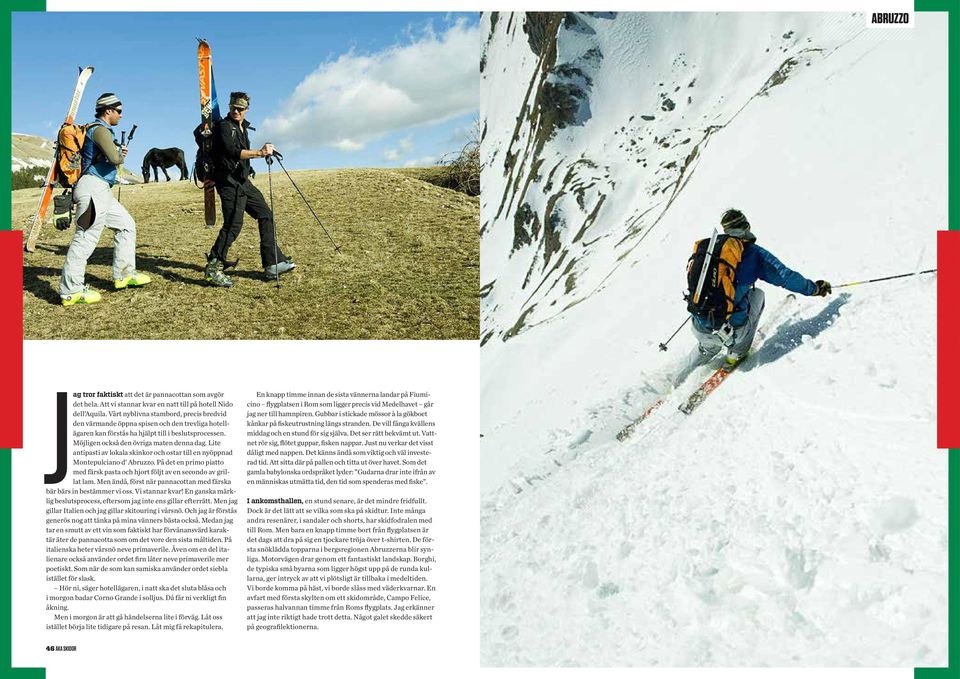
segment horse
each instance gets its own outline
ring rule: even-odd
[[[180,172],[182,180],[189,180],[189,171],[185,162],[183,149],[175,148],[164,148],[166,149],[151,148],[144,157],[142,167],[143,181],[148,184],[150,171],[152,167],[154,180],[158,182],[158,168],[162,171],[167,181],[171,180],[166,168],[176,166]]]

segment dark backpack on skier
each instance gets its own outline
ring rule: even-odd
[[[733,312],[735,300],[735,287],[734,282],[737,268],[742,260],[745,244],[741,239],[724,234],[717,237],[710,252],[711,239],[698,240],[694,245],[693,253],[688,260],[687,269],[688,289],[684,296],[687,303],[687,311],[701,319],[709,328],[718,329],[727,321]],[[703,276],[704,266],[707,272]]]
[[[213,163],[212,150],[213,142],[210,133],[204,135],[205,123],[200,123],[193,132],[197,148],[193,170],[193,177],[195,184],[199,186],[208,179],[213,179]]]
[[[211,134],[204,135],[205,124],[201,122],[193,131],[197,149],[193,171],[194,183],[198,186],[202,185],[207,179],[214,180],[215,166],[218,147],[213,135],[219,134],[219,126],[222,121],[217,121],[212,124]],[[248,162],[246,162],[247,172],[243,179],[253,178],[256,174]],[[227,161],[228,165],[235,167],[244,164],[240,161]],[[251,130],[256,129],[248,125]]]

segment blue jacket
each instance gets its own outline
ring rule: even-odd
[[[799,273],[787,267],[770,252],[755,243],[746,243],[740,264],[737,269],[734,281],[735,289],[735,299],[734,310],[729,320],[730,324],[736,327],[742,326],[746,322],[749,309],[748,293],[758,279],[799,294],[810,296],[816,292],[816,284]],[[702,320],[694,315],[693,321],[702,331],[709,332],[716,329],[709,326]]]

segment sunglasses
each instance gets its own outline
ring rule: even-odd
[[[231,111],[241,112],[247,110],[247,107],[243,107],[232,106],[231,105],[230,110]]]

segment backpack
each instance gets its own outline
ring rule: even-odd
[[[62,125],[57,137],[54,166],[55,165],[54,181],[66,189],[71,189],[87,170],[82,161],[82,150],[87,136],[92,128],[104,124],[97,120],[86,125],[74,124],[66,124]],[[101,153],[97,150],[94,160]]]
[[[59,130],[56,142],[54,180],[64,188],[71,188],[76,184],[83,172],[81,152],[89,129],[94,125],[63,124]]]
[[[204,134],[205,123],[201,122],[193,131],[194,138],[197,145],[197,150],[193,170],[193,178],[196,185],[201,185],[208,179],[213,179],[213,164],[212,151],[213,145],[212,134],[212,130]]]
[[[712,252],[708,252],[712,239],[700,239],[694,244],[693,253],[688,260],[687,269],[688,289],[684,296],[688,312],[700,318],[711,328],[720,328],[733,313],[735,300],[735,287],[734,282],[737,268],[741,262],[745,246],[741,239],[727,235],[719,235],[714,242]],[[705,264],[707,271],[698,297],[697,291]]]

